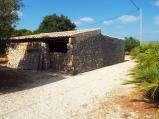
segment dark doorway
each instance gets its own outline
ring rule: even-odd
[[[49,48],[50,56],[51,66],[53,70],[59,71],[63,71],[65,66],[65,62],[68,50],[67,47],[68,40],[57,40],[59,41],[55,40],[57,41],[53,40],[55,41],[49,41]]]
[[[68,51],[67,46],[67,42],[50,42],[49,45],[49,50],[50,52],[54,52],[67,53],[67,49]]]

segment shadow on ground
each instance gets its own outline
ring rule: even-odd
[[[0,95],[11,93],[15,92],[29,89],[37,87],[48,84],[52,83],[65,79],[65,77],[61,75],[56,73],[46,72],[40,72],[28,71],[24,71],[12,69],[4,68],[0,68]]]
[[[144,108],[146,109],[152,108],[155,109],[155,107],[158,111],[159,107],[159,101],[154,101],[147,99],[143,98],[145,99],[132,99],[131,102],[140,103],[144,103],[148,105],[148,106]]]

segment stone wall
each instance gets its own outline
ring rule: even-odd
[[[38,42],[40,43],[33,42],[29,42],[31,43],[12,43],[10,47],[8,52],[8,56],[9,62],[7,64],[8,67],[13,68],[27,70],[45,70],[49,68],[50,66],[50,62],[48,48],[46,43]]]
[[[98,34],[98,35],[88,37],[82,36],[84,37],[77,37],[74,39],[76,42],[77,43],[73,44],[73,65],[74,69],[72,72],[75,74],[92,70],[100,68],[106,66],[122,62],[124,61],[124,45],[122,40],[117,39],[101,35],[102,34]]]

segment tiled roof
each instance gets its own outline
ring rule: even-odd
[[[69,37],[73,37],[77,35],[85,33],[92,32],[94,31],[95,33],[95,31],[100,33],[102,31],[99,29],[88,29],[86,30],[76,30],[72,31],[58,32],[44,33],[37,34],[33,35],[24,36],[14,37],[10,38],[13,40],[18,40],[27,39],[31,39],[46,38],[58,38]]]

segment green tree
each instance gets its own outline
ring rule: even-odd
[[[55,15],[52,15],[44,17],[44,18],[39,27],[35,32],[36,33],[43,33],[54,32],[67,31],[74,30],[76,26],[75,24],[71,22],[71,20],[67,17],[63,15],[57,16],[59,15],[53,14]]]
[[[23,29],[17,30],[13,28],[11,36],[13,37],[20,36],[32,35],[33,33],[33,32],[27,29]]]
[[[131,52],[131,50],[140,45],[140,41],[132,37],[125,37],[124,44],[125,42],[125,52],[127,53]]]
[[[9,43],[9,38],[11,35],[12,26],[13,26],[15,22],[19,19],[18,16],[18,12],[20,9],[22,5],[22,1],[20,0],[0,0],[0,53],[1,55],[6,53],[6,50]]]

